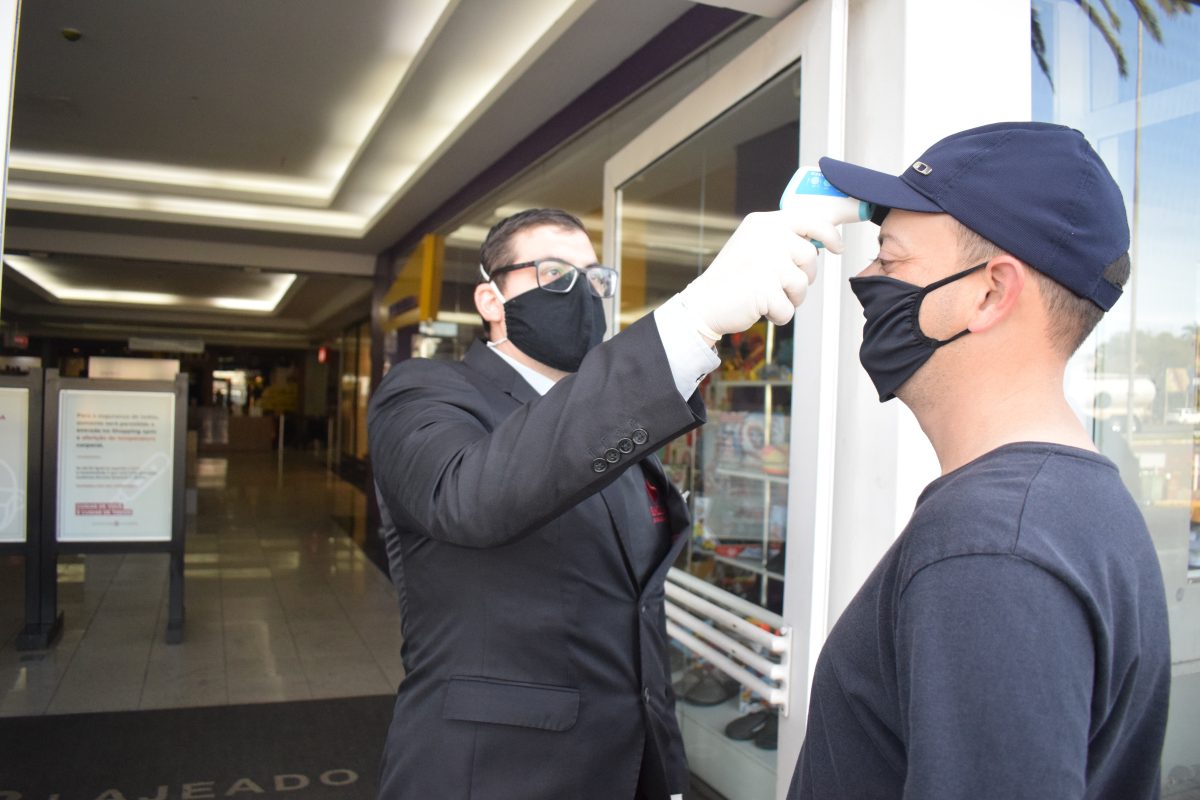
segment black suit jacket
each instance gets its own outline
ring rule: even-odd
[[[705,421],[698,395],[685,403],[679,396],[652,316],[589,352],[580,369],[540,397],[509,365],[480,342],[459,362],[408,360],[391,369],[373,397],[369,413],[370,448],[377,487],[395,526],[386,543],[402,609],[406,675],[400,687],[382,766],[381,797],[449,800],[632,799],[641,771],[643,787],[657,783],[663,796],[684,791],[688,776],[674,709],[666,644],[663,582],[667,571],[687,538],[687,509],[653,454],[662,444]],[[648,515],[648,504],[629,509],[613,481],[642,479],[638,467],[665,490],[672,546],[643,587],[634,576],[629,561],[631,531]]]

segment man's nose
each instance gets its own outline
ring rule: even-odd
[[[872,260],[867,266],[856,275],[856,277],[864,277],[882,274],[880,269],[879,269],[877,261]]]

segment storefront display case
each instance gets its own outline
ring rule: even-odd
[[[709,423],[665,447],[660,455],[669,476],[686,495],[693,518],[691,533],[668,585],[668,627],[675,649],[673,661],[677,711],[693,771],[720,792],[749,800],[774,797],[776,790],[777,735],[786,655],[783,618],[792,404],[793,327],[761,322],[744,332],[726,337],[718,344],[722,366],[701,384]],[[796,164],[798,68],[794,66],[769,81],[713,123],[643,171],[622,188],[621,321],[626,324],[686,285],[713,258],[746,212],[772,209]]]
[[[686,554],[686,568],[693,573],[707,572],[712,583],[778,614],[782,609],[788,492],[791,386],[790,368],[781,359],[790,360],[791,330],[762,322],[749,332],[724,341],[722,369],[706,382],[704,392],[710,422],[698,432],[699,448],[695,455],[697,479],[693,483],[694,534]]]
[[[820,257],[820,276],[788,329],[759,328],[723,341],[723,367],[702,386],[711,422],[661,454],[686,494],[695,519],[687,550],[667,577],[667,630],[676,648],[677,711],[692,774],[725,798],[753,800],[785,797],[803,738],[812,670],[830,619],[831,590],[851,578],[834,572],[833,508],[837,486],[834,453],[838,443],[838,372],[845,355],[838,346],[843,327],[842,258],[830,252]],[[844,153],[845,72],[833,66],[845,63],[847,6],[818,0],[799,5],[605,162],[603,261],[620,269],[621,285],[615,328],[626,327],[682,289],[708,266],[748,213],[774,210],[797,166]],[[691,693],[689,673],[698,667],[714,674],[718,682]],[[720,674],[739,687],[727,699]]]

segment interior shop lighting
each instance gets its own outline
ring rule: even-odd
[[[482,326],[481,318],[477,312],[451,311],[438,311],[436,315],[436,321],[441,322],[453,323],[470,326],[475,325]]]
[[[489,228],[483,225],[464,224],[446,236],[446,244],[456,246],[480,246],[486,238]]]

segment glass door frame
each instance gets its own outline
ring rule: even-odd
[[[836,280],[816,281],[795,320],[795,340],[806,345],[794,348],[793,374],[807,389],[792,393],[787,538],[783,619],[793,633],[789,683],[791,687],[787,715],[780,717],[776,797],[785,797],[803,736],[813,669],[827,632],[837,416],[838,356],[842,285]],[[606,162],[604,172],[604,214],[603,261],[620,269],[620,187],[795,62],[801,62],[799,164],[814,164],[820,156],[842,157],[845,143],[845,81],[847,57],[848,0],[808,0],[678,103]],[[820,270],[832,275],[841,274],[841,257],[825,252]],[[621,307],[619,295],[613,303],[614,312]]]

